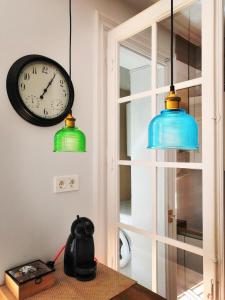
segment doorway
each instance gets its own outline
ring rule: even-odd
[[[211,117],[216,106],[216,102],[201,101],[208,98],[211,93],[213,99],[215,78],[212,71],[214,60],[209,54],[214,48],[209,46],[209,41],[214,39],[214,33],[209,28],[213,22],[214,4],[210,1],[197,1],[180,0],[174,1],[175,11],[175,29],[174,33],[175,47],[174,55],[176,90],[182,98],[181,106],[194,116],[198,123],[200,148],[198,152],[146,150],[148,121],[163,109],[165,96],[169,89],[169,71],[170,67],[169,52],[169,16],[170,10],[169,1],[162,0],[148,9],[112,30],[109,34],[109,48],[108,57],[109,67],[108,78],[109,82],[108,89],[108,137],[108,212],[108,264],[168,299],[184,299],[191,295],[195,299],[208,299],[209,295],[213,299],[215,291],[216,272],[215,265],[216,250],[215,229],[215,168],[215,124]],[[207,139],[210,134],[211,140]]]

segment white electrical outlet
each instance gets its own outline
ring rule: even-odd
[[[79,176],[77,175],[70,175],[66,176],[55,176],[54,179],[54,192],[57,193],[73,191],[75,191],[79,190]]]

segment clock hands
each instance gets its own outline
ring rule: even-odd
[[[47,91],[49,87],[52,83],[56,75],[55,73],[53,77],[51,80],[50,80],[47,86],[43,91],[43,92],[40,97],[40,99],[43,99],[45,94]]]

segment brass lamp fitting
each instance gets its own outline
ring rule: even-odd
[[[168,109],[179,109],[179,103],[181,100],[181,98],[180,97],[176,95],[175,91],[170,91],[168,95],[165,100],[165,108]]]
[[[75,127],[75,123],[76,119],[73,117],[71,113],[69,113],[65,119],[65,126],[68,127],[72,127],[70,128]]]

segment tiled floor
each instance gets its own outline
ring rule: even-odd
[[[194,289],[197,288],[200,284],[203,290],[202,278],[202,274],[201,274],[190,269],[186,267],[185,269],[182,265],[177,265],[177,295],[183,295],[181,294],[190,290],[195,291],[196,294],[197,292],[198,291]],[[189,299],[197,299],[195,298],[186,298]],[[183,300],[183,298],[179,298],[177,299],[182,299]]]
[[[177,299],[182,300],[199,300],[203,299],[203,295],[204,289],[203,282],[200,282],[199,284],[195,286],[190,289],[186,290],[186,291],[179,295]]]

